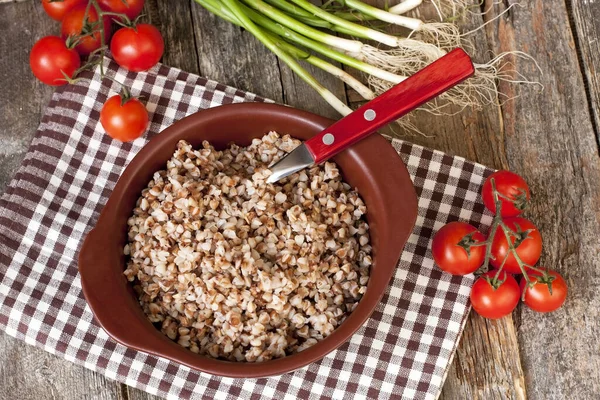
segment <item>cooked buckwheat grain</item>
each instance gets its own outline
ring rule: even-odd
[[[342,180],[337,166],[330,162],[301,171],[275,184],[264,182],[271,172],[266,167],[300,144],[297,140],[271,132],[245,148],[234,145],[223,151],[217,151],[206,141],[198,151],[185,141],[180,142],[166,169],[156,172],[139,199],[129,221],[128,242],[123,252],[129,257],[124,275],[132,282],[144,312],[171,339],[194,352],[210,357],[239,361],[258,362],[302,351],[330,334],[355,308],[366,289],[372,260],[367,222],[362,218],[367,210],[358,193]]]

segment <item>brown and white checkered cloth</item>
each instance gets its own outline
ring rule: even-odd
[[[107,58],[105,65],[109,76],[131,87],[133,94],[144,98],[152,120],[149,134],[128,144],[110,140],[98,122],[100,109],[104,101],[119,90],[118,85],[107,78],[101,81],[98,72],[75,84],[61,87],[55,92],[23,164],[0,200],[0,327],[10,335],[132,386],[169,398],[252,399],[266,398],[289,399],[396,398],[435,399],[439,393],[468,314],[468,295],[474,276],[461,277],[443,273],[435,266],[429,248],[432,234],[446,222],[458,219],[485,226],[491,224],[491,216],[485,212],[478,195],[483,180],[491,171],[485,167],[402,141],[394,141],[393,145],[408,167],[419,198],[418,218],[387,292],[367,323],[352,336],[351,340],[321,360],[295,372],[264,379],[228,379],[197,372],[173,362],[124,347],[111,340],[95,322],[83,296],[77,266],[78,251],[86,234],[92,227],[124,168],[149,139],[175,121],[198,110],[234,102],[265,100],[253,95],[161,64],[144,73],[132,73],[120,69]]]

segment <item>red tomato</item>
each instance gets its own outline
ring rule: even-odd
[[[42,4],[44,9],[49,16],[54,20],[61,21],[67,12],[77,5],[87,3],[86,0],[48,0],[42,0]]]
[[[499,199],[502,205],[500,214],[504,217],[510,217],[519,215],[525,209],[530,198],[530,191],[528,186],[522,177],[512,172],[504,170],[501,170],[494,173],[487,178],[482,188],[482,197],[485,207],[496,214],[496,207],[493,196],[491,181],[493,178],[497,190],[500,195]]]
[[[98,0],[98,3],[103,10],[118,13],[125,14],[133,22],[137,16],[139,16],[144,6],[145,0]]]
[[[87,5],[83,4],[75,7],[66,14],[62,21],[61,28],[61,33],[64,39],[70,36],[77,36],[84,35],[75,48],[80,55],[84,56],[89,54],[101,46],[101,40],[100,27],[97,21],[99,20],[97,12],[93,6],[90,7],[86,18],[86,11]],[[110,35],[110,18],[104,16],[103,20],[104,30],[104,41],[107,46]]]
[[[30,66],[34,75],[41,81],[49,85],[57,86],[62,85],[67,83],[63,73],[72,78],[77,69],[80,67],[80,58],[76,51],[67,47],[64,40],[56,36],[46,36],[35,43],[30,54]]]
[[[521,291],[525,291],[524,301],[527,306],[537,312],[549,312],[554,311],[562,306],[566,299],[568,289],[565,281],[561,275],[554,271],[548,271],[547,275],[537,271],[532,271],[528,273],[530,279],[536,282],[533,287],[529,287],[523,278],[520,284]],[[548,288],[551,286],[552,294]]]
[[[542,248],[542,240],[540,232],[533,223],[526,219],[518,217],[504,219],[505,224],[513,231],[517,233],[517,237],[512,237],[511,241],[516,248],[516,251],[520,259],[525,263],[533,266],[540,259]],[[509,254],[509,248],[507,239],[505,234],[501,227],[499,227],[492,242],[491,253],[493,257],[489,262],[496,268],[500,268],[504,259],[508,256],[504,266],[503,270],[510,273],[517,274],[521,273],[519,266],[513,254]]]
[[[110,47],[113,56],[116,62],[121,66],[131,71],[138,72],[147,70],[156,65],[162,56],[164,49],[164,41],[158,29],[152,25],[148,24],[138,24],[135,28],[129,27],[119,29],[113,36]]]
[[[107,134],[114,139],[126,142],[131,141],[141,136],[147,129],[149,122],[148,112],[143,104],[136,98],[126,98],[124,101],[122,95],[115,95],[108,99],[101,110],[100,115],[100,121]]]
[[[485,242],[485,236],[473,226],[464,222],[452,222],[442,227],[435,235],[432,244],[432,254],[437,265],[444,271],[457,275],[463,275],[471,273],[475,271],[480,267],[484,260],[485,254],[485,246],[473,246],[473,244]]]
[[[511,313],[516,307],[519,301],[520,293],[519,286],[513,276],[501,271],[498,282],[494,282],[494,277],[498,270],[492,270],[487,272],[475,281],[471,291],[470,298],[473,309],[484,318],[495,319],[503,317]]]

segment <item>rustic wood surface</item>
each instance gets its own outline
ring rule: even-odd
[[[466,110],[452,117],[434,118],[417,114],[416,124],[431,137],[411,136],[409,140],[497,168],[509,168],[523,175],[531,186],[535,201],[528,215],[538,225],[544,237],[543,263],[562,271],[572,289],[566,306],[554,314],[540,315],[521,307],[510,317],[491,322],[471,314],[442,392],[441,399],[596,399],[600,393],[600,301],[597,288],[600,283],[600,165],[598,139],[600,92],[600,3],[590,0],[554,1],[532,0],[521,4],[473,35],[475,60],[485,62],[491,53],[520,49],[535,57],[543,72],[541,76],[530,62],[515,61],[520,72],[543,83],[544,91],[530,86],[498,85],[507,96],[519,96],[512,102],[490,104],[482,110]],[[328,116],[336,116],[321,99],[246,32],[217,19],[189,0],[147,0],[146,15],[165,35],[165,63],[283,102]],[[0,153],[0,191],[6,186],[24,155],[52,90],[34,81],[28,67],[28,52],[36,38],[58,32],[58,25],[45,17],[38,0],[0,1]],[[0,333],[0,399],[150,399],[156,397],[122,385]],[[511,3],[486,0],[483,9],[492,8],[486,16],[468,15],[462,23],[466,31],[499,14]],[[331,78],[315,72],[334,93],[353,104],[357,97]]]

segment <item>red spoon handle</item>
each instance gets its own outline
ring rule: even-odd
[[[322,162],[394,120],[399,118],[471,76],[474,72],[474,68],[470,58],[462,49],[455,49],[358,109],[335,123],[304,143],[314,157],[316,163]]]

